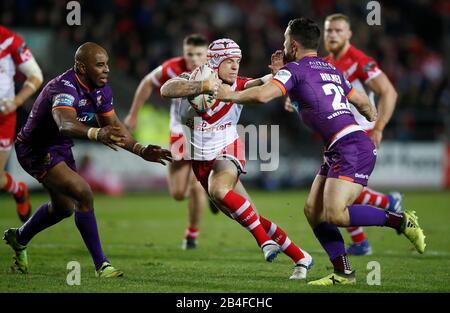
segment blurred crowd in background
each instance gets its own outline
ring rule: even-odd
[[[66,21],[66,1],[32,0],[2,0],[0,4],[0,23],[10,27],[50,28],[55,31],[56,40],[79,44],[86,41],[95,41],[104,46],[110,53],[110,65],[114,71],[120,71],[136,82],[166,59],[181,54],[183,36],[193,32],[202,33],[212,40],[223,37],[230,37],[240,44],[243,51],[241,74],[254,77],[266,74],[268,70],[267,66],[272,52],[282,48],[284,30],[289,20],[303,15],[316,20],[323,28],[323,20],[329,14],[340,12],[351,16],[353,34],[352,43],[378,61],[382,69],[393,82],[399,94],[396,113],[385,132],[385,138],[402,141],[417,140],[448,140],[450,108],[450,65],[447,57],[450,51],[450,2],[445,0],[437,1],[417,0],[381,1],[381,26],[369,26],[366,21],[368,1],[332,0],[236,0],[226,1],[186,0],[182,1],[168,0],[120,0],[80,1],[82,12],[81,26],[67,26]],[[278,102],[258,111],[253,109],[251,116],[266,124],[283,122],[282,133],[305,132],[297,118],[280,109]],[[322,44],[320,54],[326,55]],[[129,106],[131,100],[121,105]],[[124,113],[129,108],[123,106]],[[247,118],[244,113],[244,123]]]

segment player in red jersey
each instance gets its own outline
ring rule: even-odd
[[[182,249],[191,249],[196,247],[200,224],[206,204],[206,194],[201,186],[196,180],[192,172],[190,161],[182,159],[185,153],[184,148],[185,142],[177,107],[177,102],[171,100],[170,115],[170,149],[175,160],[169,165],[168,182],[170,194],[175,200],[180,201],[188,198],[188,226],[186,230],[182,245]],[[136,128],[139,111],[156,87],[159,92],[159,88],[168,80],[179,75],[184,72],[189,72],[206,62],[206,58],[208,42],[204,36],[196,34],[191,34],[184,39],[183,44],[183,56],[173,58],[166,61],[143,78],[135,93],[132,105],[124,121],[125,125],[132,130]]]
[[[161,95],[170,98],[178,98],[181,118],[194,173],[210,197],[224,213],[247,229],[254,237],[263,254],[266,261],[271,262],[282,251],[295,262],[294,272],[289,279],[305,280],[309,268],[313,263],[312,257],[290,240],[284,230],[269,220],[258,214],[249,196],[240,179],[240,175],[245,173],[245,146],[238,136],[237,125],[243,106],[237,102],[216,101],[213,105],[204,112],[196,111],[191,105],[188,98],[203,93],[213,94],[221,81],[233,90],[245,90],[261,85],[272,78],[271,74],[255,79],[238,76],[242,55],[240,47],[232,39],[224,38],[213,41],[208,48],[208,66],[214,69],[219,79],[212,75],[208,80],[200,81],[189,80],[189,74],[185,73],[165,83],[161,89]]]
[[[15,181],[13,177],[4,170],[15,138],[16,120],[16,109],[19,107],[39,89],[43,81],[43,76],[41,70],[28,47],[22,38],[12,31],[4,26],[0,25],[0,190],[11,194],[15,200],[17,212],[21,221],[24,222],[31,216],[31,209],[27,186],[22,182]],[[26,76],[26,80],[19,92],[15,94],[14,76],[17,69]]]
[[[342,71],[349,82],[357,89],[366,93],[374,104],[374,93],[378,99],[378,116],[376,122],[368,122],[352,105],[351,108],[357,122],[367,133],[378,149],[381,142],[384,128],[389,121],[395,109],[397,94],[393,86],[386,75],[380,69],[376,61],[353,46],[350,42],[352,34],[349,18],[345,15],[341,14],[332,14],[325,19],[324,32],[324,40],[326,49],[330,54],[324,59]],[[402,199],[401,193],[393,192],[389,194],[384,194],[365,187],[359,197],[356,199],[355,204],[368,204],[397,213],[403,212]],[[347,229],[352,239],[352,243],[347,250],[347,254],[360,255],[368,255],[373,252],[364,233],[362,227],[349,227]]]

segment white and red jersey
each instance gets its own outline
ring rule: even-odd
[[[205,112],[198,112],[191,106],[186,98],[178,99],[180,106],[180,113],[183,129],[187,144],[187,152],[190,158],[194,160],[208,161],[216,159],[224,150],[228,146],[236,141],[239,137],[236,126],[239,120],[243,105],[228,102],[218,101],[210,108]],[[230,88],[237,91],[244,89],[246,83],[252,79],[248,78],[238,77],[235,82]],[[236,153],[242,153],[237,150]]]
[[[182,56],[169,59],[162,64],[162,75],[159,80],[153,76],[151,78],[152,83],[159,89],[164,83],[170,79],[178,76],[183,73],[188,71],[185,59]],[[171,100],[170,115],[170,122],[169,127],[172,135],[183,134],[180,117],[178,113],[179,109],[178,106],[180,101]]]
[[[346,79],[358,90],[366,93],[373,104],[375,104],[374,93],[366,88],[365,84],[382,73],[382,72],[377,63],[374,59],[368,56],[358,49],[351,45],[350,46],[346,53],[337,60],[333,59],[331,54],[323,58],[327,61],[343,72]],[[351,104],[351,110],[355,117],[355,119],[364,130],[372,130],[376,122],[368,122],[365,117],[361,115],[355,107]]]
[[[17,34],[5,27],[0,25],[0,99],[13,99],[15,95],[15,90],[14,77],[16,72],[16,68],[34,58],[26,43]],[[16,121],[16,113],[15,111],[7,115],[0,115],[0,151],[5,151],[10,150],[13,143],[15,133]]]
[[[11,99],[15,97],[14,82],[14,76],[16,72],[16,67],[32,59],[33,55],[22,38],[12,31],[0,25],[0,98],[7,98]]]

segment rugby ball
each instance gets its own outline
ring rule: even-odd
[[[196,111],[201,112],[206,112],[209,108],[213,106],[216,101],[212,95],[208,94],[201,94],[194,97],[189,97],[188,100],[191,105]],[[210,67],[206,64],[198,67],[191,73],[189,80],[192,81],[201,81],[208,80],[211,75],[216,75],[215,71]]]

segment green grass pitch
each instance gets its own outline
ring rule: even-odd
[[[206,209],[200,235],[198,250],[182,251],[180,247],[186,224],[186,203],[173,201],[167,194],[153,193],[113,198],[100,195],[95,196],[95,208],[103,247],[112,264],[125,271],[123,279],[99,280],[95,278],[92,262],[73,221],[73,217],[39,234],[31,242],[28,249],[31,273],[24,275],[10,272],[12,252],[4,243],[0,244],[0,292],[194,292],[278,292],[450,292],[450,192],[405,192],[406,206],[417,211],[420,223],[427,235],[427,251],[423,256],[416,253],[405,237],[396,235],[393,230],[375,227],[365,228],[374,250],[373,256],[352,257],[351,262],[357,272],[357,284],[353,286],[315,287],[307,286],[305,282],[292,281],[288,279],[292,271],[292,263],[285,255],[281,255],[272,263],[266,263],[252,236],[238,224],[221,214],[216,216]],[[292,240],[311,253],[316,263],[309,275],[308,280],[320,278],[330,272],[329,262],[308,225],[302,211],[307,192],[267,192],[255,191],[250,193],[260,213],[284,228]],[[19,226],[12,199],[3,194],[0,198],[0,230]],[[68,261],[78,261],[81,265],[81,286],[69,286],[66,282]],[[381,267],[381,285],[367,285],[366,278],[368,272],[367,265],[368,261],[378,261]],[[34,209],[48,199],[47,194],[32,194],[32,203]],[[348,242],[348,234],[343,236]]]

